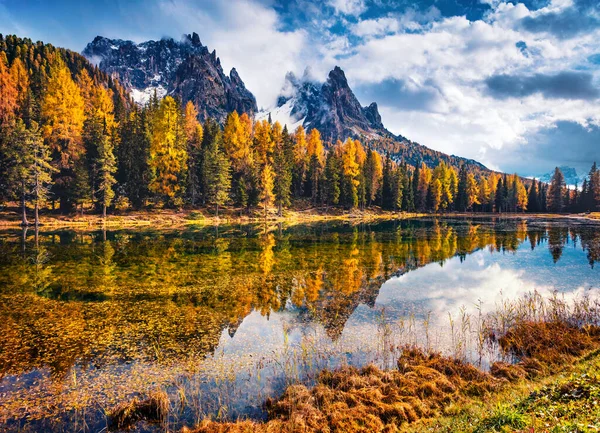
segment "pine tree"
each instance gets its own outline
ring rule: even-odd
[[[97,163],[99,179],[98,180],[98,187],[97,191],[100,195],[100,201],[102,208],[102,217],[106,219],[107,209],[111,204],[115,196],[113,187],[116,182],[114,175],[117,169],[115,156],[114,155],[114,136],[104,134],[98,144],[97,150],[98,156]]]
[[[105,219],[107,207],[111,205],[115,195],[113,187],[116,182],[115,175],[117,168],[115,153],[115,145],[118,141],[117,126],[114,117],[114,107],[111,92],[100,86],[94,86],[87,77],[87,73],[80,75],[80,81],[85,85],[86,99],[86,114],[87,118],[84,123],[83,137],[86,151],[92,197],[95,204],[102,209],[102,215]]]
[[[370,148],[367,153],[367,158],[365,162],[364,169],[365,187],[367,206],[371,206],[371,204],[375,202],[379,194],[381,186],[383,174],[383,168],[381,156],[378,152]]]
[[[326,199],[329,204],[338,205],[340,200],[341,189],[342,167],[341,157],[339,156],[340,150],[339,146],[337,146],[329,151],[327,155],[325,171],[326,187],[325,185]]]
[[[414,204],[414,200],[413,191],[412,184],[413,186],[412,176],[405,163],[403,170],[403,193],[402,210],[408,212],[414,212],[415,209]]]
[[[458,189],[455,204],[456,209],[461,212],[465,212],[469,207],[468,202],[468,175],[467,170],[465,164],[461,164],[458,177]]]
[[[589,210],[591,211],[600,210],[600,171],[597,166],[596,162],[594,162],[590,170],[588,178],[589,202]]]
[[[564,176],[561,171],[558,167],[556,167],[549,186],[547,196],[547,207],[549,211],[556,212],[562,212],[564,209],[564,195],[565,183]]]
[[[31,140],[33,155],[33,164],[31,176],[31,183],[32,189],[31,193],[34,209],[35,226],[39,226],[39,213],[40,205],[44,203],[47,199],[52,179],[51,173],[56,170],[51,164],[50,150],[43,140],[41,131],[36,122],[32,121],[29,130],[29,136]]]
[[[582,187],[581,193],[579,199],[579,206],[580,210],[584,211],[588,211],[589,209],[589,192],[588,181],[586,177],[583,182]]]
[[[204,198],[207,203],[215,206],[217,218],[219,214],[219,207],[225,205],[229,199],[229,194],[231,187],[231,177],[229,160],[222,147],[222,136],[219,126],[213,121],[207,121],[204,128],[203,151],[204,153],[202,161],[203,186]]]
[[[253,188],[255,181],[255,163],[252,151],[253,133],[253,126],[252,122],[246,113],[240,115],[235,111],[228,115],[225,125],[223,135],[223,141],[225,150],[231,162],[232,168],[232,187],[234,202],[241,206],[247,206],[255,194]]]
[[[480,201],[483,206],[484,204],[484,210],[490,212],[493,210],[493,201],[494,199],[493,190],[495,187],[495,183],[494,178],[491,174],[488,178],[482,177],[482,180],[480,184],[480,195],[481,199]]]
[[[496,191],[495,196],[495,211],[500,213],[504,211],[505,201],[505,185],[504,178],[499,177],[497,183]]]
[[[419,184],[420,178],[421,164],[417,163],[415,167],[415,169],[412,176],[412,191],[414,207],[414,210],[417,211],[419,210]]]
[[[257,157],[257,162],[261,165],[272,164],[272,153],[274,148],[274,144],[272,134],[272,128],[268,121],[264,120],[255,123],[254,128],[254,147]]]
[[[534,178],[531,184],[528,195],[528,204],[529,202],[528,210],[531,212],[539,212],[538,205],[538,187],[536,179]]]
[[[125,197],[135,209],[140,209],[148,196],[148,182],[149,171],[148,166],[150,143],[150,136],[147,119],[147,109],[140,110],[135,107],[121,123],[119,132],[120,140],[120,144],[117,149],[118,159],[117,157],[118,165],[116,176],[117,181],[120,186],[120,194]]]
[[[392,170],[392,208],[395,212],[401,210],[405,192],[404,185],[405,165],[403,164],[398,166]]]
[[[440,178],[435,178],[437,179],[432,179],[432,183],[430,189],[430,198],[431,202],[430,207],[431,211],[436,212],[440,211],[440,206],[442,202],[443,191],[443,187]]]
[[[290,206],[291,202],[292,171],[293,157],[293,141],[287,130],[287,126],[283,128],[280,142],[276,142],[276,146],[274,152],[274,162],[275,178],[274,185],[275,203],[278,207],[278,211],[280,218],[282,215],[282,209]]]
[[[526,187],[516,173],[514,175],[515,182],[516,196],[516,202],[517,210],[524,212],[528,209],[529,199]]]
[[[382,182],[381,203],[381,207],[388,210],[393,209],[394,193],[394,184],[393,169],[394,171],[393,163],[388,152],[386,155],[382,172]]]
[[[429,208],[428,197],[430,188],[432,173],[429,167],[428,167],[423,163],[421,163],[418,182],[418,191],[415,197],[416,205],[418,211],[424,211]]]
[[[346,206],[350,208],[354,208],[358,206],[359,202],[358,188],[360,184],[359,178],[360,174],[360,166],[359,161],[361,157],[360,152],[360,142],[348,138],[342,147],[343,187],[345,202]]]
[[[14,197],[19,199],[21,204],[22,220],[21,224],[26,227],[29,223],[27,217],[27,204],[32,177],[35,158],[34,150],[36,146],[35,142],[36,138],[31,136],[28,132],[23,122],[19,119],[11,132],[8,148],[8,156],[10,163],[10,168],[8,176],[8,181],[13,193]]]

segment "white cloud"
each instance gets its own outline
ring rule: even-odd
[[[359,15],[364,12],[366,8],[364,0],[329,0],[329,5],[335,9],[337,13],[348,15]]]
[[[395,33],[406,30],[417,30],[421,28],[423,24],[427,24],[440,18],[440,12],[436,7],[432,6],[424,12],[421,12],[411,8],[402,14],[396,15],[391,14],[387,16],[378,18],[361,20],[351,26],[350,30],[354,34],[361,37],[376,37]]]
[[[583,125],[600,123],[600,115],[596,101],[572,100],[548,100],[537,94],[519,99],[496,99],[488,94],[485,79],[498,74],[526,75],[549,74],[572,70],[586,65],[588,56],[600,51],[599,31],[588,33],[575,38],[562,40],[546,35],[534,34],[523,31],[517,24],[522,18],[534,14],[521,4],[500,3],[482,20],[472,22],[464,17],[445,18],[420,27],[418,32],[406,32],[398,21],[390,17],[360,21],[352,27],[354,34],[365,37],[358,45],[353,47],[339,60],[352,86],[370,85],[391,79],[415,83],[433,82],[441,95],[427,111],[409,111],[404,104],[380,106],[383,122],[390,129],[422,144],[445,152],[478,159],[489,166],[497,168],[495,161],[488,158],[494,149],[511,149],[526,145],[526,137],[543,128],[551,127],[561,120],[572,121]],[[567,3],[555,2],[547,8],[565,8]],[[526,44],[526,55],[517,47],[517,43]]]
[[[211,50],[216,49],[226,73],[235,66],[248,88],[253,92],[259,105],[269,105],[274,102],[284,81],[285,71],[302,71],[305,65],[303,61],[307,35],[304,31],[283,32],[279,30],[279,18],[274,10],[251,0],[234,0],[226,2],[211,1],[211,7],[199,7],[191,0],[163,0],[159,2],[160,13],[166,18],[174,22],[182,33],[195,31],[199,34],[203,44],[208,45]]]

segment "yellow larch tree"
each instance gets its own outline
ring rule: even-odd
[[[267,213],[268,207],[272,205],[274,198],[274,194],[273,190],[274,186],[274,173],[270,163],[266,163],[262,169],[260,183],[260,201],[264,208],[265,218],[267,217]]]
[[[18,104],[19,90],[18,92],[17,84],[14,77],[9,71],[7,58],[5,52],[0,52],[0,125],[4,125],[8,124],[13,120]]]
[[[44,98],[42,102],[42,115],[44,122],[44,137],[50,145],[52,150],[59,154],[59,167],[64,168],[72,168],[74,163],[84,152],[81,135],[84,121],[84,102],[79,88],[72,79],[71,74],[61,58],[57,56],[51,65],[49,77]]]
[[[158,110],[154,117],[150,145],[150,155],[148,163],[151,174],[151,180],[149,186],[150,191],[165,199],[169,204],[180,205],[182,190],[187,168],[187,153],[185,135],[182,123],[182,117],[177,103],[172,97],[167,96],[160,102]]]
[[[272,155],[274,147],[271,131],[271,126],[266,119],[255,123],[254,130],[254,147],[257,157],[257,161],[262,165],[268,164],[272,163]]]

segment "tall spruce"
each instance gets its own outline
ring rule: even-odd
[[[556,212],[562,212],[564,209],[564,191],[566,188],[564,176],[561,170],[557,167],[556,167],[549,186],[547,196],[547,207],[549,211]]]

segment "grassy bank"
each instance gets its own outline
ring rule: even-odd
[[[505,353],[520,357],[520,361],[514,364],[499,362],[493,364],[489,372],[485,372],[465,362],[408,347],[398,360],[397,369],[384,371],[369,365],[361,369],[350,368],[322,372],[315,387],[308,389],[300,385],[289,387],[280,399],[266,403],[270,420],[264,424],[247,421],[232,423],[205,421],[192,432],[196,433],[253,432],[425,432],[477,432],[534,431],[581,432],[595,431],[600,414],[597,406],[600,390],[597,374],[600,370],[600,333],[598,328],[579,329],[560,322],[548,323],[524,323],[501,338],[499,343]],[[552,374],[561,369],[561,375]]]
[[[47,227],[59,227],[85,229],[94,229],[98,227],[125,228],[148,227],[164,228],[171,227],[183,227],[191,225],[240,224],[270,222],[300,223],[326,221],[356,221],[365,222],[381,220],[414,218],[428,216],[465,218],[494,217],[517,219],[572,219],[588,221],[600,221],[600,212],[585,214],[548,214],[506,213],[502,214],[492,213],[456,213],[434,214],[397,212],[387,211],[377,208],[347,210],[340,208],[327,208],[313,207],[306,203],[295,209],[285,209],[280,217],[276,209],[270,209],[266,215],[262,209],[245,209],[226,207],[220,210],[218,217],[212,209],[186,209],[182,210],[162,209],[135,211],[125,211],[110,215],[105,219],[97,214],[80,214],[76,213],[64,215],[57,213],[43,212],[40,219],[42,224]],[[0,211],[0,228],[12,228],[21,226],[21,215],[17,208],[6,208]],[[33,224],[31,217],[29,223]]]
[[[485,316],[475,331],[482,343],[496,349],[497,355],[487,368],[479,368],[468,362],[466,356],[449,356],[412,346],[403,346],[395,368],[383,370],[372,365],[358,368],[348,366],[320,372],[313,386],[296,383],[288,386],[280,397],[265,401],[267,421],[244,420],[229,422],[206,418],[192,429],[184,428],[183,432],[206,433],[337,432],[341,433],[444,432],[590,432],[597,428],[600,417],[600,329],[599,322],[600,302],[586,297],[566,301],[558,297],[544,298],[534,294],[510,303],[505,303],[496,311]],[[148,398],[122,404],[110,411],[108,418],[113,428],[125,428],[141,419],[159,422],[167,419],[171,409],[168,395],[159,392]]]
[[[103,227],[122,228],[149,227],[165,228],[170,227],[183,227],[193,225],[239,224],[260,223],[277,223],[281,222],[290,223],[298,223],[328,221],[372,221],[388,219],[414,218],[428,215],[426,214],[384,211],[380,209],[356,210],[347,210],[336,208],[310,208],[286,210],[280,215],[274,208],[268,211],[266,217],[264,211],[257,209],[250,210],[234,208],[221,209],[218,216],[211,210],[205,209],[183,210],[172,210],[162,209],[124,212],[109,215],[106,219],[96,214],[77,214],[63,215],[55,213],[45,213],[40,217],[40,221],[43,226],[56,228],[61,227],[82,229]],[[13,210],[2,210],[0,214],[0,228],[12,228],[21,226],[21,216]],[[30,219],[30,225],[34,221]]]
[[[500,392],[485,399],[472,401],[453,407],[449,414],[407,425],[400,430],[404,433],[443,432],[449,433],[468,432],[533,432],[580,433],[597,432],[600,428],[600,350],[595,350],[566,366],[559,373],[513,384]]]

